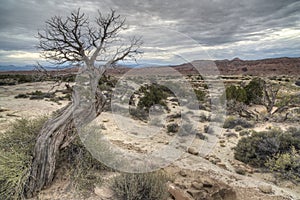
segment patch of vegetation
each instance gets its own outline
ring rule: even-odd
[[[167,199],[168,195],[166,184],[169,179],[167,175],[162,172],[156,172],[152,173],[144,173],[136,174],[124,173],[117,177],[113,180],[111,188],[120,199],[125,200],[163,200]]]
[[[170,123],[172,124],[168,124],[167,127],[167,132],[170,133],[174,133],[178,132],[179,129],[179,125],[176,123]]]
[[[155,105],[159,105],[163,107],[167,110],[170,110],[167,106],[166,101],[167,97],[172,96],[173,96],[173,94],[167,87],[160,85],[156,84],[152,84],[150,85],[146,85],[141,87],[137,92],[137,93],[142,95],[139,100],[136,108],[130,108],[130,114],[135,117],[142,120],[148,119],[148,115],[149,111],[150,108]]]
[[[199,102],[200,101],[201,102],[205,100],[206,98],[206,92],[202,90],[196,89],[194,89],[195,94]]]
[[[109,75],[105,75],[101,76],[101,77],[98,82],[98,87],[103,91],[112,91],[112,87],[113,89],[116,85],[118,80],[116,78]]]
[[[268,159],[265,164],[270,170],[276,173],[282,178],[291,180],[300,181],[300,155],[298,151],[293,147],[292,147],[291,151],[284,153],[279,153],[275,155],[275,156]]]
[[[265,82],[260,78],[255,78],[248,82],[250,83],[243,88],[245,89],[247,96],[246,103],[248,104],[252,103],[256,104],[260,103],[261,99],[263,96],[263,89]]]
[[[249,136],[251,133],[251,131],[247,129],[243,129],[245,130],[241,130],[239,133],[240,136]]]
[[[230,86],[226,88],[226,96],[227,100],[234,100],[240,102],[244,102],[244,103],[248,101],[247,96],[246,90],[242,87],[233,85],[230,85]]]
[[[237,118],[232,116],[230,117],[229,117],[225,119],[223,127],[226,128],[232,129],[238,126],[244,128],[252,128],[254,126],[253,123],[250,122],[242,118]]]
[[[25,83],[39,82],[44,81],[56,81],[58,80],[66,82],[75,82],[75,78],[76,76],[75,74],[61,75],[51,76],[47,76],[47,77],[36,74],[0,74],[0,85],[13,85]]]
[[[0,138],[0,193],[1,199],[22,199],[25,185],[25,182],[28,178],[33,154],[33,150],[35,143],[37,135],[42,126],[46,119],[45,117],[33,120],[23,119],[18,120],[12,124],[11,129],[3,133]]]
[[[265,167],[265,163],[269,160],[269,158],[274,156],[274,155],[287,153],[292,151],[293,146],[296,150],[300,150],[300,135],[299,130],[293,132],[290,130],[284,132],[280,129],[271,129],[271,130],[260,132],[253,132],[251,136],[240,139],[237,145],[234,149],[235,151],[234,155],[236,159],[241,161],[252,165],[258,167]]]
[[[18,74],[1,74],[0,77],[0,85],[14,85],[24,83],[35,82],[40,81],[37,78],[32,75]]]
[[[21,98],[29,98],[29,95],[25,94],[19,94],[17,95],[13,98],[18,98],[16,99]]]
[[[85,147],[78,136],[70,145],[61,152],[60,157],[58,163],[58,168],[68,165],[65,172],[70,174],[70,178],[74,187],[78,191],[86,197],[88,197],[94,190],[95,185],[102,185],[102,180],[100,172],[102,170],[111,170],[108,168],[99,161],[93,157],[89,151]]]
[[[58,90],[57,90],[54,92],[48,93],[50,92],[43,92],[39,90],[36,90],[36,91],[24,94],[19,94],[14,97],[17,98],[29,98],[31,100],[40,100],[45,99],[56,103],[60,105],[62,104],[58,101],[67,100],[71,101],[71,93],[69,92]],[[62,96],[56,96],[56,92],[62,92],[66,95]]]
[[[238,132],[243,130],[244,128],[241,126],[239,125],[234,128],[236,132],[237,131]]]
[[[156,104],[158,104],[166,108],[166,102],[165,102],[170,93],[172,93],[169,89],[164,86],[163,86],[156,84],[152,84],[149,86],[143,86],[140,88],[140,92],[144,94],[140,99],[138,103],[138,107],[147,111],[149,111],[150,107]]]
[[[53,93],[49,93],[47,92],[45,93],[39,90],[36,90],[36,91],[30,93],[26,93],[31,96],[30,97],[29,99],[33,100],[37,99],[52,98],[56,95]]]

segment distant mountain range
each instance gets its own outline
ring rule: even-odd
[[[198,60],[174,66],[169,66],[178,71],[182,74],[186,75],[199,74],[199,72],[197,69],[201,69],[200,74],[204,75],[207,74],[218,75],[216,74],[225,75],[245,75],[268,76],[288,75],[291,76],[300,76],[300,58],[292,58],[285,57],[281,58],[274,58],[258,60],[242,60],[238,58],[231,60],[220,60],[212,61],[202,60]],[[111,74],[120,75],[125,73],[131,69],[129,68],[119,68],[118,70],[110,69],[107,73]],[[152,67],[151,73],[161,74],[164,71],[160,69],[167,67],[163,66],[161,67]],[[142,71],[146,68],[141,68],[135,71],[136,74],[149,73],[149,71]],[[168,72],[166,69],[165,71],[167,74]]]
[[[249,75],[269,76],[276,75],[300,75],[300,58],[293,58],[284,57],[280,58],[274,58],[258,60],[243,60],[236,58],[232,60],[218,60],[214,61],[215,65],[218,69],[219,73],[223,75],[240,75],[238,74]],[[206,61],[193,61],[193,62],[180,65],[174,67],[179,71],[184,74],[188,74],[199,73],[195,70],[195,66],[204,66]]]
[[[197,60],[190,63],[186,63],[174,66],[168,66],[173,68],[183,74],[199,74],[196,68],[200,68],[205,69],[205,73],[211,73],[216,74],[216,72],[223,75],[237,75],[241,74],[248,75],[257,75],[261,76],[265,75],[269,76],[274,75],[287,75],[300,76],[300,58],[292,58],[285,57],[281,58],[274,58],[258,60],[242,60],[238,58],[231,60],[219,60],[213,61]],[[36,68],[32,65],[20,66],[8,65],[6,66],[0,65],[0,73],[6,73],[3,71],[9,71],[12,73],[18,73],[22,71],[26,73]],[[107,73],[110,74],[120,75],[125,73],[133,68],[140,70],[144,70],[145,66],[140,64],[139,65],[129,66],[122,66],[112,69],[107,70]],[[44,68],[50,71],[61,69],[63,69],[64,73],[71,72],[75,72],[76,68],[69,69],[73,66],[63,66],[59,68],[51,66],[47,66]],[[159,73],[157,70],[167,67],[167,66],[162,66],[160,67],[156,66],[154,67],[150,67]]]
[[[0,71],[31,71],[36,69],[35,65],[26,65],[22,66],[10,65],[0,65]],[[53,66],[42,66],[47,70],[52,70],[50,71],[54,70],[63,69],[72,68],[72,66],[68,65],[64,65],[66,66],[59,66],[61,67]]]

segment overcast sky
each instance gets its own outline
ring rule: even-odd
[[[66,0],[2,0],[0,10],[0,64],[13,64],[17,65],[28,64],[33,64],[40,59],[38,51],[35,46],[38,42],[35,37],[38,30],[44,27],[44,22],[52,16],[57,15],[66,15],[79,7],[93,19],[97,9],[105,13],[109,8],[116,9],[118,13],[126,17],[129,28],[125,34],[142,36],[144,41],[143,49],[145,53],[139,62],[144,62],[161,64],[172,63],[182,63],[186,61],[205,59],[232,59],[236,57],[243,59],[257,59],[273,57],[300,57],[300,1],[292,0],[163,0],[92,0],[88,1]]]

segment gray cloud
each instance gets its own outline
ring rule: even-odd
[[[147,45],[155,45],[159,46],[163,39],[163,46],[170,45],[174,49],[186,48],[188,51],[189,43],[185,45],[183,40],[180,45],[172,35],[162,34],[156,31],[151,32],[148,28],[143,31],[143,26],[149,27],[154,26],[163,28],[162,30],[170,29],[186,35],[194,40],[201,45],[208,48],[217,58],[225,57],[222,54],[234,57],[238,56],[242,58],[257,58],[264,54],[267,56],[272,56],[272,50],[278,56],[300,56],[298,49],[300,49],[299,38],[283,39],[290,36],[275,35],[282,30],[289,29],[300,31],[300,1],[296,0],[234,0],[230,1],[224,0],[166,0],[162,1],[158,0],[147,0],[143,1],[133,0],[91,0],[87,1],[71,0],[60,1],[34,0],[29,1],[21,0],[17,1],[7,1],[0,6],[0,49],[5,50],[17,50],[32,51],[37,41],[34,37],[39,29],[43,27],[44,21],[54,15],[67,15],[70,11],[80,7],[92,17],[97,9],[105,11],[109,8],[114,8],[120,13],[126,16],[128,23],[133,26],[137,26],[136,34],[144,35],[145,39],[149,36],[157,36],[157,38]],[[261,41],[272,35],[275,37],[263,48],[256,46],[265,44]],[[244,45],[242,52],[238,43],[247,41],[252,42],[251,45]],[[253,48],[258,49],[256,53]],[[284,47],[282,49],[278,44]],[[229,51],[233,53],[228,54]],[[0,55],[0,62],[2,58]]]

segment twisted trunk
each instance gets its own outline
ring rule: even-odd
[[[55,117],[47,121],[43,126],[38,136],[35,146],[33,156],[33,160],[31,168],[30,175],[26,184],[25,193],[27,197],[32,197],[38,192],[44,188],[42,187],[49,185],[53,180],[56,163],[56,159],[59,153],[60,148],[70,131],[74,129],[73,116],[73,108],[74,104],[72,102],[59,111]]]
[[[40,131],[34,148],[33,157],[30,174],[24,190],[25,196],[29,198],[34,196],[45,187],[51,184],[53,180],[57,159],[61,148],[65,147],[69,144],[76,133],[75,129],[78,128],[78,121],[83,121],[81,126],[89,122],[101,113],[105,104],[105,98],[100,91],[97,90],[97,84],[98,80],[95,75],[91,76],[89,75],[89,83],[87,86],[79,85],[72,95],[73,101],[63,108],[59,110],[55,116],[51,119],[47,120]],[[84,94],[88,90],[90,98],[92,94],[93,99],[92,103],[82,106],[80,104]],[[74,110],[77,116],[81,118],[74,120]]]

